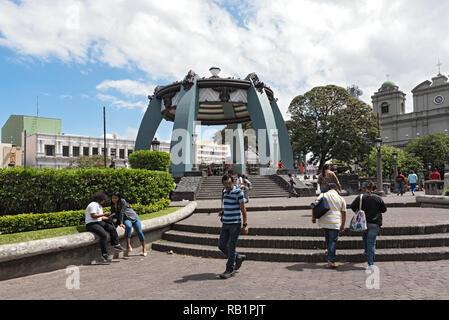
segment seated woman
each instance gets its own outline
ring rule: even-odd
[[[107,246],[107,233],[111,234],[110,235],[111,245],[118,251],[124,251],[124,248],[119,244],[118,235],[116,229],[113,224],[109,223],[109,212],[103,213],[103,206],[107,199],[107,195],[102,192],[98,192],[93,195],[87,208],[86,209],[85,216],[86,230],[92,232],[96,234],[100,237],[100,246],[102,254],[102,258],[104,262],[109,262],[113,261],[109,257]]]
[[[127,241],[127,247],[128,251],[132,251],[131,241],[132,233],[132,227],[137,233],[142,246],[142,255],[147,256],[146,246],[145,242],[145,238],[142,229],[140,219],[136,213],[121,195],[119,192],[113,192],[112,198],[111,213],[116,214],[118,218],[118,222],[121,227],[125,229],[125,234]]]

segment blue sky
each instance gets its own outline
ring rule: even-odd
[[[3,125],[11,114],[36,115],[36,97],[39,96],[39,116],[61,118],[63,133],[100,137],[103,133],[102,106],[107,106],[107,133],[116,133],[123,138],[135,138],[148,101],[147,97],[157,85],[165,85],[184,78],[189,70],[193,70],[201,77],[208,76],[211,65],[221,67],[221,76],[245,77],[255,71],[260,79],[273,89],[284,118],[289,118],[287,108],[292,99],[316,86],[333,84],[345,87],[356,83],[363,91],[362,100],[371,105],[371,97],[386,79],[387,74],[407,95],[406,110],[411,111],[412,103],[411,90],[420,83],[436,75],[438,58],[442,63],[441,72],[446,75],[449,68],[449,37],[446,24],[449,2],[410,0],[397,0],[393,3],[387,0],[334,1],[330,0],[249,0],[245,1],[231,0],[136,0],[130,1],[108,0],[24,0],[20,1],[0,0],[0,124]],[[170,140],[172,124],[164,121],[157,133],[161,140]]]

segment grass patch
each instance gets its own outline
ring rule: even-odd
[[[4,234],[0,235],[0,245],[10,244],[24,242],[51,238],[73,234],[81,233],[86,231],[85,224],[80,226],[64,227],[51,229],[47,229],[34,231],[25,232],[10,234]],[[142,220],[146,220],[155,218],[169,214],[177,211],[181,207],[170,207],[163,210],[156,212],[148,214],[141,215],[138,217]]]

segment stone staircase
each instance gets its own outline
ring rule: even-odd
[[[318,228],[252,227],[248,236],[240,235],[238,242],[238,252],[246,255],[249,260],[284,262],[326,262],[327,258],[324,252],[325,247],[323,231]],[[376,261],[425,261],[449,259],[449,224],[441,225],[409,227],[388,227],[382,228],[376,244]],[[224,255],[218,250],[218,243],[220,227],[212,226],[199,226],[180,222],[174,225],[173,229],[163,234],[162,240],[152,243],[152,250],[165,252],[172,251],[177,254],[224,259]],[[345,231],[337,243],[337,261],[358,262],[366,262],[366,257],[363,253],[363,245],[360,233]]]
[[[263,198],[284,197],[288,197],[288,191],[280,186],[268,176],[250,175],[252,176],[248,176],[248,180],[252,183],[252,189],[250,192],[250,198]],[[221,199],[221,194],[223,187],[221,180],[223,178],[220,176],[209,176],[204,178],[203,176],[201,184],[197,193],[196,192],[195,200]]]

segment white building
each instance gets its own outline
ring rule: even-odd
[[[202,140],[197,140],[196,145],[197,156],[196,160],[198,164],[213,164],[211,163],[220,164],[230,160],[231,153],[229,145],[217,145],[214,141]]]
[[[26,160],[27,166],[31,166],[39,168],[53,168],[58,169],[67,167],[71,160],[80,156],[90,156],[100,154],[104,154],[104,139],[85,136],[62,134],[46,134],[36,133],[26,137]],[[135,141],[131,140],[118,139],[115,135],[113,139],[107,139],[106,144],[106,155],[115,162],[116,167],[124,167],[124,162],[128,160],[129,155],[134,151]]]

